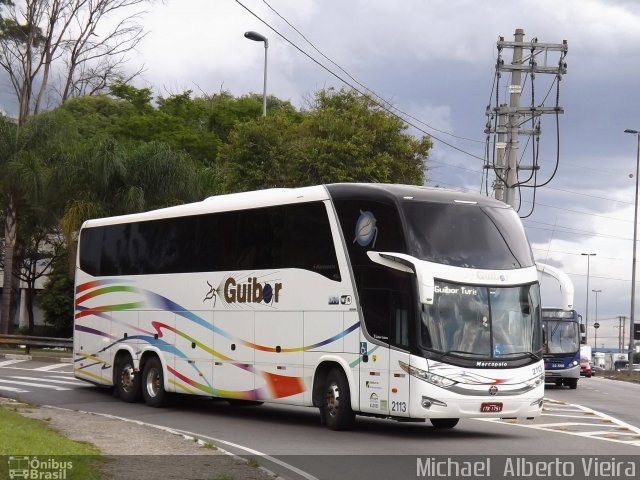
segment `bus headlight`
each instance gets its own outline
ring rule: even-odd
[[[447,388],[457,383],[457,382],[448,378],[425,371],[409,365],[403,362],[399,362],[400,366],[404,371],[417,378],[442,388]]]
[[[575,361],[575,359],[572,363],[573,366],[577,366],[578,365],[578,361]]]
[[[543,383],[545,378],[544,373],[540,375],[529,380],[530,381],[524,382],[530,387],[536,387]]]

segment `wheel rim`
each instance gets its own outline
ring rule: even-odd
[[[146,377],[146,388],[148,393],[150,397],[156,397],[160,390],[160,373],[158,369],[154,367],[151,367]]]
[[[132,365],[128,364],[122,368],[121,372],[121,376],[120,383],[123,391],[130,394],[134,389],[135,372]]]
[[[332,417],[334,417],[338,414],[340,402],[338,385],[334,382],[329,385],[326,392],[325,397],[325,404],[327,413]]]

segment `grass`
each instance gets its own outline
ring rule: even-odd
[[[607,371],[601,372],[599,371],[597,376],[612,379],[619,380],[636,383],[640,383],[640,372],[636,371],[629,372],[627,371]]]
[[[45,422],[24,417],[18,413],[18,408],[1,405],[0,411],[0,456],[27,457],[32,460],[36,455],[39,462],[71,462],[72,467],[66,470],[66,479],[101,479],[100,467],[102,462],[99,449],[87,443],[74,441],[62,436],[49,427]],[[9,464],[5,462],[0,462],[0,478],[9,478],[8,472]],[[42,473],[55,470],[50,470],[46,467],[36,470]]]

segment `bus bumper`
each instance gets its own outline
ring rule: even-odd
[[[499,390],[493,395],[488,393],[490,386],[486,388],[488,394],[470,395],[461,395],[453,394],[445,388],[432,387],[424,388],[420,395],[416,395],[411,403],[410,416],[416,418],[535,418],[541,415],[544,398],[544,383],[541,384],[521,394],[500,394]],[[415,395],[417,389],[412,389]]]
[[[552,382],[557,379],[572,378],[580,378],[580,365],[578,365],[568,368],[563,369],[545,370],[545,382]]]

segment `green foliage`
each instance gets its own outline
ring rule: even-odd
[[[230,133],[228,143],[221,148],[219,158],[222,170],[222,188],[226,191],[248,190],[278,186],[299,186],[335,182],[372,182],[424,184],[425,163],[432,144],[428,138],[417,139],[406,133],[407,126],[401,120],[378,107],[369,100],[352,91],[338,91],[327,90],[318,92],[310,109],[298,118],[287,115],[277,114],[238,124]]]
[[[238,97],[233,97],[229,92],[223,92],[213,96],[209,100],[209,107],[208,128],[217,135],[222,141],[227,142],[231,131],[237,126],[251,120],[256,120],[262,116],[262,97],[255,94]],[[267,100],[267,110],[269,116],[281,114],[285,114],[293,119],[299,119],[300,115],[288,101],[284,101],[268,95]]]
[[[152,109],[151,103],[152,97],[152,93],[150,89],[146,88],[142,88],[140,89],[127,84],[123,82],[118,82],[109,86],[110,93],[117,98],[125,100],[135,107],[135,109],[141,112],[146,111],[151,111]]]
[[[68,337],[72,335],[73,315],[74,281],[69,277],[64,255],[54,262],[54,264],[42,291],[39,295],[39,304],[44,314],[45,323],[55,327],[59,335]]]
[[[106,95],[93,95],[89,96],[75,97],[67,101],[57,109],[68,112],[76,121],[79,133],[84,139],[95,139],[95,137],[108,136],[112,134],[122,120],[135,112],[135,108],[130,102],[120,99],[115,99]]]
[[[299,124],[293,122],[290,117],[280,114],[275,114],[238,124],[235,129],[231,132],[228,143],[222,147],[219,157],[222,166],[221,187],[224,192],[243,191],[274,187],[293,186],[297,183],[302,172],[294,171],[296,153]]]

